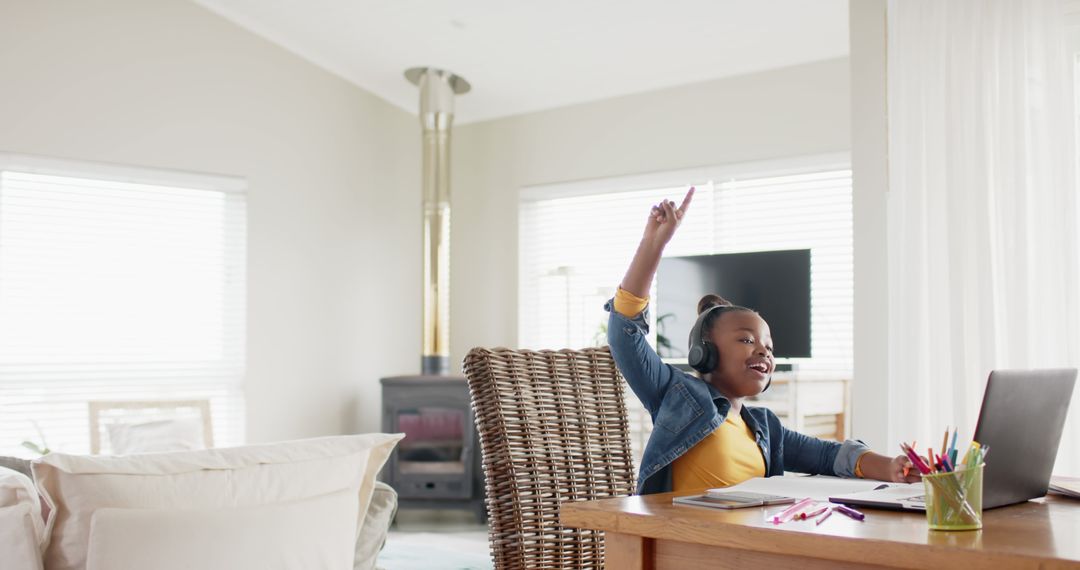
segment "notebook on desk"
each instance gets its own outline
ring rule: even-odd
[[[1049,491],[1057,494],[1075,499],[1080,499],[1080,478],[1072,477],[1051,477]]]
[[[766,495],[788,498],[787,502],[807,498],[823,502],[828,501],[831,496],[852,496],[892,487],[909,487],[921,490],[921,484],[913,485],[885,483],[880,481],[841,478],[828,476],[813,476],[789,474],[782,477],[754,478],[733,486],[708,490],[705,494],[676,498],[672,501],[676,503],[710,506],[708,498],[720,498],[733,493],[742,493]]]
[[[884,483],[878,488],[868,491],[836,495],[829,498],[830,502],[854,506],[879,508],[895,510],[918,511],[925,511],[925,492],[922,482],[910,484],[892,483]]]

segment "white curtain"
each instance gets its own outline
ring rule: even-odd
[[[1072,72],[1065,48],[1061,0],[890,0],[888,5],[889,225],[889,395],[894,414],[889,421],[890,442],[918,439],[920,447],[938,444],[946,425],[958,426],[968,439],[973,433],[988,372],[997,368],[1076,367],[1080,362],[1080,253],[1077,206],[1075,128],[1072,112]],[[1080,475],[1080,392],[1076,390],[1054,473]]]

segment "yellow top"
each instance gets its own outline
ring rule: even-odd
[[[648,303],[648,298],[642,298],[626,291],[619,287],[614,298],[614,310],[618,313],[629,318],[633,318],[644,310]]]
[[[765,477],[764,459],[748,426],[738,414],[729,414],[723,424],[684,454],[675,460],[672,466],[673,491],[725,487],[739,483],[754,477]]]

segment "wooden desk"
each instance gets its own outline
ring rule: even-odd
[[[673,493],[562,504],[559,522],[565,526],[606,531],[606,567],[612,570],[650,570],[708,568],[796,568],[800,570],[866,568],[892,568],[973,570],[986,568],[1019,569],[1080,568],[1080,501],[1051,496],[1026,503],[985,511],[982,531],[946,532],[928,530],[924,514],[866,509],[866,522],[858,522],[836,512],[819,527],[812,521],[795,521],[777,525],[765,521],[765,512],[773,513],[778,507],[740,509],[731,511],[671,504]]]

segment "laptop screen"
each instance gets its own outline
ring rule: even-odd
[[[990,448],[984,472],[983,507],[990,508],[1012,504],[1043,496],[1047,491],[1077,374],[1077,369],[1050,369],[1046,370],[996,370],[990,373],[984,396],[974,439]]]

